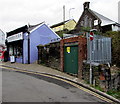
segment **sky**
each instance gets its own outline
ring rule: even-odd
[[[83,3],[87,1],[85,0],[0,0],[0,29],[4,31],[4,32],[8,32],[20,27],[28,24],[33,25],[43,22],[43,21],[50,26],[52,25],[63,21],[63,5],[65,5],[65,19],[68,20],[70,14],[70,18],[76,19],[75,20],[77,23],[83,11]],[[88,0],[90,3],[90,9],[91,9],[111,19],[116,22],[118,22],[118,3],[120,0]],[[73,8],[75,9],[70,9]]]

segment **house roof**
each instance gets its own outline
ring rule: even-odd
[[[44,23],[45,22],[42,22],[36,25],[26,25],[21,27],[9,32],[7,32],[7,37],[21,32],[25,33],[26,32],[31,31],[38,26]]]
[[[12,31],[8,32],[7,33],[7,37],[21,32],[27,32],[28,26],[26,25],[24,26],[23,26]]]
[[[32,31],[34,29],[38,26],[44,23],[45,22],[41,22],[41,23],[34,25],[28,25],[28,31]]]
[[[52,28],[53,28],[64,24],[70,20],[68,20],[55,24],[51,26],[49,27]]]
[[[53,28],[64,24],[72,20],[76,21],[74,19],[71,19],[64,21],[53,25],[49,27],[52,28]]]
[[[116,22],[100,14],[92,10],[91,10],[101,21],[101,23],[102,21],[101,26],[103,26],[111,24],[116,24]]]

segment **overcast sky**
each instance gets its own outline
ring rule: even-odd
[[[0,0],[0,30],[1,28],[4,32],[8,32],[15,29],[28,24],[28,23],[32,25],[37,24],[41,22],[45,21],[46,24],[52,25],[63,21],[63,5],[65,5],[66,16],[66,20],[69,19],[69,12],[70,8],[74,8],[76,9],[71,9],[70,13],[70,17],[74,18],[76,21],[77,22],[81,15],[83,11],[83,4],[86,0]],[[118,2],[119,0],[87,0],[89,1],[90,1],[90,9],[91,9],[113,20],[117,22],[118,22]]]

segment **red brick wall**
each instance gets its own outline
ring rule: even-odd
[[[73,43],[77,42],[78,44],[78,76],[81,80],[82,76],[82,72],[83,64],[83,60],[85,60],[87,55],[85,54],[87,54],[86,49],[87,51],[87,41],[85,37],[83,36],[77,36],[79,37],[74,37],[61,40],[60,43],[60,58],[61,66],[60,64],[61,70],[62,71],[64,71],[64,44],[69,43]]]

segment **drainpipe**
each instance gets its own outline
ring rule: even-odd
[[[28,64],[30,64],[30,32],[28,30],[27,34],[28,32]]]

